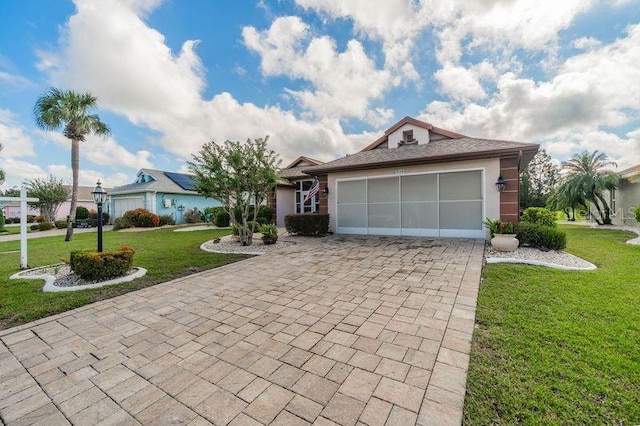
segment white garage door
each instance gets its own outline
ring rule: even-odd
[[[349,234],[396,235],[442,237],[460,237],[483,238],[484,234],[482,226],[483,214],[483,176],[481,170],[424,174],[337,181],[337,233]]]
[[[114,207],[113,218],[121,217],[125,212],[131,210],[144,207],[144,197],[128,197],[124,198],[118,198],[114,199]]]

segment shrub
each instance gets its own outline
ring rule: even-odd
[[[0,208],[0,230],[3,230],[6,222],[5,223],[5,218],[4,213]]]
[[[546,208],[542,207],[528,207],[523,213],[521,218],[523,222],[534,223],[545,226],[556,227],[555,216],[554,212]]]
[[[156,227],[160,225],[160,217],[144,208],[136,208],[138,209],[131,210],[124,213],[122,217],[128,220],[131,226],[127,227]]]
[[[190,209],[186,210],[184,214],[184,218],[187,223],[196,223],[201,221],[201,212],[196,208],[192,209]]]
[[[27,215],[27,223],[42,222],[44,221],[44,217],[40,215],[37,216],[33,215]],[[41,220],[37,220],[37,218],[41,218]]]
[[[76,211],[76,220],[90,219],[89,218],[89,210],[85,207],[81,206],[77,206]]]
[[[161,216],[160,217],[160,226],[167,225],[175,225],[175,220],[172,215],[163,215]]]
[[[5,224],[9,224],[13,223],[13,218],[7,217],[5,217]],[[4,214],[3,215],[4,217]]]
[[[40,231],[47,231],[53,229],[53,224],[49,222],[41,222],[37,224],[39,232]]]
[[[7,219],[7,223],[20,224],[21,220],[20,217],[12,217],[14,218]]]
[[[271,224],[273,221],[273,216],[275,212],[275,209],[271,206],[266,205],[262,205],[259,207],[258,214],[258,218],[263,218],[265,222],[260,222],[262,223]]]
[[[307,213],[303,213],[301,214],[291,214],[285,216],[285,229],[291,234],[303,236],[324,236],[328,233],[329,223],[329,214]]]
[[[640,205],[635,207],[634,214],[636,220],[640,225]]]
[[[491,219],[487,218],[482,222],[489,231],[491,239],[497,234],[512,234],[516,233],[515,226],[512,222],[503,222],[499,219]]]
[[[119,217],[115,219],[113,229],[115,231],[122,229],[132,228],[134,226],[129,219],[128,219],[124,217]]]
[[[98,216],[96,211],[92,209],[92,210],[89,211],[89,219],[97,222]],[[108,212],[103,211],[102,215],[103,219],[103,224],[109,222],[110,216]]]
[[[63,220],[59,220],[55,222],[55,227],[59,229],[64,229],[68,227],[68,222]]]
[[[39,224],[33,224],[29,226],[30,230],[35,231],[39,229]]]
[[[566,246],[566,233],[554,227],[541,225],[533,223],[522,222],[516,226],[516,237],[520,242],[521,245],[527,245],[536,248],[552,250],[563,250]]]
[[[216,226],[221,227],[228,227],[230,223],[230,217],[229,213],[223,210],[219,211],[218,211],[215,217],[214,222]]]
[[[72,251],[70,257],[70,266],[72,271],[82,278],[87,280],[96,281],[112,278],[124,275],[131,267],[133,262],[134,250],[129,247],[123,246],[117,249],[100,253],[89,251]]]
[[[278,232],[277,228],[276,226],[272,224],[267,224],[269,225],[264,225],[260,227],[260,233],[264,236],[276,236],[277,238]]]

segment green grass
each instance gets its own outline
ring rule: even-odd
[[[5,235],[21,234],[20,233],[20,226],[5,226],[1,232],[0,231],[0,236]],[[28,224],[27,227],[27,232],[29,233],[34,232],[29,229],[29,226],[32,224]]]
[[[7,253],[19,250],[19,241],[0,242],[0,330],[75,308],[97,301],[163,282],[200,271],[213,268],[248,257],[240,255],[207,253],[198,248],[202,243],[215,237],[229,234],[229,230],[212,230],[189,232],[174,232],[172,227],[142,232],[104,232],[104,249],[108,250],[123,245],[133,247],[136,252],[133,265],[146,268],[148,272],[146,276],[129,283],[105,287],[98,289],[58,293],[42,293],[43,280],[9,280],[8,277],[19,270],[19,252]],[[70,251],[80,249],[95,249],[97,238],[95,233],[75,234],[72,242],[64,242],[64,236],[58,236],[30,239],[28,243],[28,262],[31,267],[41,266],[68,261]]]
[[[590,261],[598,266],[598,270],[586,272],[553,270],[541,267],[500,264],[486,265],[479,294],[476,321],[464,409],[464,424],[640,424],[640,261],[640,247],[624,243],[635,234],[575,226],[562,226],[568,235],[568,251]]]

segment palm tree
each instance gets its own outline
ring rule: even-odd
[[[1,186],[4,182],[5,178],[5,174],[4,170],[0,169],[0,184]],[[0,142],[0,151],[4,150],[3,149],[3,146]]]
[[[72,225],[75,220],[77,203],[79,160],[79,146],[81,141],[85,141],[87,135],[93,133],[99,135],[108,135],[110,131],[109,126],[101,121],[98,115],[87,113],[97,107],[97,98],[89,93],[78,93],[71,91],[65,91],[55,88],[51,88],[38,99],[34,107],[34,113],[36,124],[44,130],[57,130],[63,127],[64,136],[71,140],[72,191],[69,221],[65,241],[71,241],[73,234],[73,229]]]
[[[585,151],[577,154],[562,164],[563,171],[566,171],[565,180],[567,187],[572,189],[573,193],[581,195],[585,200],[592,203],[598,212],[598,216],[594,218],[598,224],[611,224],[610,212],[610,208],[603,194],[605,190],[612,190],[618,187],[619,179],[619,175],[609,170],[609,167],[616,166],[616,162],[610,161],[606,154],[596,151],[590,152]]]

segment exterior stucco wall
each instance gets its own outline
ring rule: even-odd
[[[184,214],[187,210],[196,208],[201,212],[208,207],[219,207],[223,205],[219,201],[198,195],[182,194],[156,193],[153,202],[155,211],[153,212],[161,216],[166,215],[172,215],[176,221],[177,224],[184,223]],[[165,207],[164,200],[170,200],[169,207]],[[184,206],[184,208],[181,212],[180,206]]]
[[[295,192],[294,188],[282,187],[278,187],[276,190],[276,226],[284,226],[284,217],[295,212]]]
[[[484,180],[483,194],[484,204],[484,217],[493,218],[493,219],[500,218],[500,193],[495,190],[495,183],[500,175],[500,159],[496,159],[466,161],[387,168],[337,173],[330,173],[328,176],[329,195],[328,206],[330,217],[330,230],[336,233],[337,202],[336,204],[337,185],[337,181],[341,179],[347,179],[371,177],[393,176],[426,173],[446,172],[472,170],[483,170]]]
[[[640,182],[630,182],[627,180],[623,180],[616,192],[616,204],[614,212],[613,223],[620,225],[628,225],[633,226],[637,225],[634,215],[634,210],[636,206],[640,205]],[[606,194],[606,199],[610,200],[609,194]]]
[[[70,210],[70,205],[71,205],[70,201],[65,201],[60,207],[56,214],[56,220],[66,220],[69,214]],[[86,208],[90,211],[92,210],[97,211],[97,205],[93,201],[79,200],[78,199],[77,206],[81,206]],[[107,211],[109,203],[107,205],[103,205],[104,210]]]

